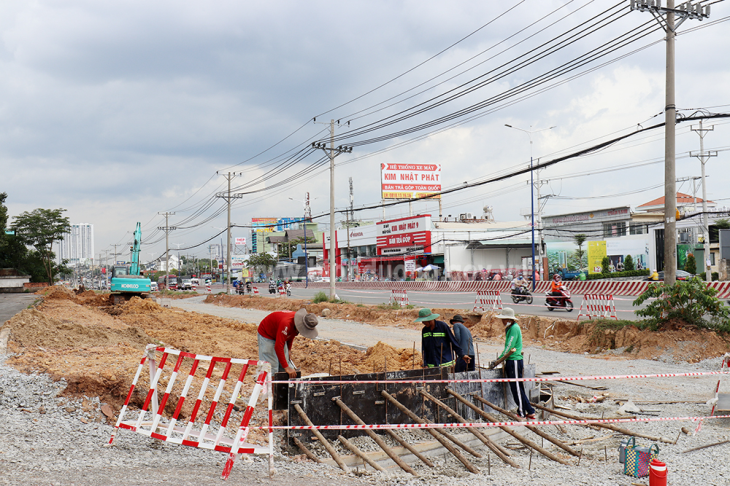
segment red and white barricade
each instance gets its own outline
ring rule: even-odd
[[[585,316],[590,319],[597,318],[612,318],[617,319],[615,304],[613,295],[609,294],[584,294],[577,320],[579,320],[581,316]],[[583,310],[585,304],[585,314]]]
[[[497,310],[502,310],[503,306],[500,292],[493,290],[487,290],[483,291],[478,291],[473,308],[473,312],[485,312]]]
[[[192,286],[192,291],[195,292],[197,291],[197,285],[193,283]]]
[[[286,294],[286,292],[284,288],[280,288],[279,287],[278,292],[280,296],[285,296]]]
[[[225,480],[230,474],[236,454],[269,454],[269,474],[273,475],[273,418],[272,411],[273,399],[270,380],[271,368],[269,363],[262,361],[197,355],[150,344],[138,367],[128,395],[121,410],[109,443],[113,444],[118,428],[131,430],[155,439],[188,446],[227,453],[228,457],[222,476]],[[255,406],[261,393],[268,394],[268,447],[249,444],[246,440],[252,427],[251,421]],[[241,416],[240,425],[236,426],[232,420],[235,406],[248,370],[251,365],[258,367],[256,381],[247,406]],[[136,385],[146,362],[150,365],[150,386],[143,405],[136,418],[128,406]],[[177,387],[182,387],[174,412],[166,417],[165,409],[182,368],[188,371],[187,379]],[[178,419],[191,387],[199,387],[199,393],[187,420],[178,424]],[[224,394],[231,394],[219,425],[212,422],[218,404]],[[222,376],[212,398],[205,397],[215,370]],[[165,371],[170,373],[167,377],[167,386],[158,406],[157,388]],[[242,367],[234,386],[226,386],[232,366]],[[201,428],[193,428],[198,417],[203,417],[205,403],[210,400],[210,405]],[[209,362],[204,377],[195,375],[203,362]],[[170,356],[178,356],[173,365],[164,366]],[[155,358],[155,352],[163,353],[157,365]],[[223,365],[222,369],[214,370],[218,364]],[[125,414],[129,416],[125,421]]]
[[[206,287],[206,291],[207,293],[211,293],[211,285],[210,283],[206,283],[205,285]]]
[[[253,294],[255,295],[259,295],[259,292],[257,287],[253,287]]]
[[[390,299],[389,304],[399,303],[400,307],[405,307],[409,305],[409,301],[408,296],[406,290],[392,290]]]

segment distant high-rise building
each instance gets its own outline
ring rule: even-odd
[[[72,266],[89,263],[94,257],[94,225],[87,223],[71,224],[71,231],[65,234],[63,239],[60,243],[59,256],[60,259],[67,259]]]

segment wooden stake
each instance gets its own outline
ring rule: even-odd
[[[425,464],[430,467],[435,467],[433,463],[425,456],[416,449],[406,441],[395,433],[394,431],[389,429],[385,429],[385,432],[392,438],[401,444],[405,448]]]
[[[529,439],[526,438],[514,431],[510,427],[504,426],[498,427],[528,447],[532,449],[536,450],[550,459],[561,464],[568,465],[565,461],[548,451]],[[488,413],[481,410],[462,396],[452,390],[448,390],[448,392],[488,421],[493,422],[499,422],[497,418]],[[485,400],[485,404],[491,407],[492,405]],[[475,398],[481,400],[480,396]]]
[[[480,440],[504,461],[514,467],[520,467],[499,450],[491,439],[485,436],[475,428],[471,427],[467,427],[467,430]],[[440,400],[437,399],[430,394],[420,389],[419,393],[426,398],[432,401],[456,418],[460,423],[467,423],[467,421],[456,412]]]
[[[660,437],[656,437],[634,432],[624,428],[609,424],[592,424],[583,426],[606,428],[604,429],[612,430],[619,433],[643,438],[654,441],[659,441],[670,444],[674,443],[673,441]],[[582,417],[553,410],[547,408],[538,404],[533,404],[533,406],[539,409],[548,411],[553,414],[558,415],[573,420],[595,420],[598,418],[592,417]]]
[[[442,433],[432,428],[427,428],[426,430],[462,463],[470,472],[478,474],[479,470],[474,466],[452,445],[446,440]],[[403,413],[416,423],[425,424],[427,422],[412,412],[387,392],[381,390],[381,395],[394,405]]]
[[[684,451],[681,453],[686,453],[703,449],[716,446],[718,445],[722,445],[728,443],[730,443],[730,440],[727,440],[723,441],[706,445],[690,449]]]
[[[311,432],[315,435],[335,461],[341,469],[347,473],[349,473],[349,468],[344,463],[338,453],[334,449],[331,445],[322,435],[317,429],[311,429]],[[294,404],[295,409],[306,424],[313,427],[313,424],[306,414],[302,409],[299,404]]]
[[[577,465],[579,466],[580,464],[580,460],[581,462],[582,456],[583,448],[581,448],[579,457]]]
[[[605,463],[609,462],[607,460],[607,446],[604,446],[604,461]]]
[[[580,454],[568,446],[568,445],[544,432],[537,427],[530,426],[527,422],[524,426],[529,430],[556,445],[570,454],[577,457]],[[514,420],[520,420],[520,417],[477,396],[474,396],[478,401],[488,406]]]
[[[531,470],[531,466],[533,451],[533,449],[530,449],[530,453],[528,467],[528,471]]]
[[[366,463],[375,469],[382,472],[387,472],[379,465],[373,461],[356,446],[351,442],[342,436],[341,435],[337,437],[341,443]]]
[[[412,369],[415,369],[415,340],[413,343],[412,366]]]
[[[317,463],[321,463],[321,460],[308,449],[298,438],[294,437],[293,440],[294,442],[307,457],[311,460]]]
[[[392,460],[405,471],[417,477],[417,473],[409,466],[404,462],[401,459],[373,430],[369,429],[363,429],[371,439],[375,441]],[[359,425],[366,425],[358,415],[356,414],[345,404],[337,397],[334,397],[333,400],[351,419]]]

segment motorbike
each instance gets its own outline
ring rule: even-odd
[[[288,284],[286,286],[286,293],[288,297],[291,297],[291,286],[292,285]]]
[[[570,298],[570,292],[566,289],[561,290],[562,296],[552,296],[550,291],[546,293],[546,300],[545,304],[550,312],[556,309],[564,309],[568,312],[572,312],[573,308],[573,304]]]
[[[269,293],[271,294],[275,294],[276,292],[276,284],[272,282],[272,283],[269,284]]]
[[[532,304],[533,300],[533,297],[530,292],[526,288],[522,286],[518,286],[512,291],[511,296],[513,303],[517,304],[524,301],[528,304]]]

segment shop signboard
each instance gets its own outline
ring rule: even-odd
[[[441,198],[439,194],[442,190],[441,173],[441,164],[418,164],[396,163],[381,163],[381,189],[382,199],[415,199],[425,197]]]
[[[246,237],[236,237],[235,240],[235,245],[238,246],[245,246],[246,244]]]
[[[377,234],[376,238],[378,255],[391,255],[409,253],[431,253],[431,223],[430,214],[377,223]]]

